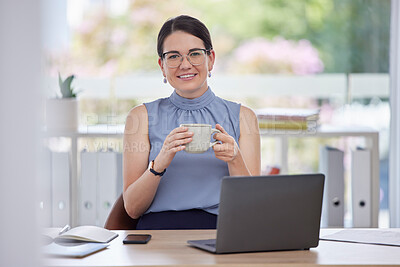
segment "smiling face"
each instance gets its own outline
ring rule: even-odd
[[[212,70],[215,58],[215,54],[212,49],[209,54],[206,55],[206,59],[203,64],[196,66],[192,65],[187,59],[186,56],[192,49],[205,49],[203,41],[197,37],[182,31],[176,31],[169,35],[165,40],[163,44],[163,53],[173,51],[179,52],[184,57],[182,62],[177,68],[171,68],[167,66],[165,60],[159,59],[159,64],[163,73],[164,77],[166,77],[171,86],[175,88],[177,94],[183,97],[192,99],[201,96],[208,88],[207,80],[208,72]]]

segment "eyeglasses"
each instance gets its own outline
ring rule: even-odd
[[[198,66],[204,63],[206,57],[206,53],[210,50],[202,49],[194,49],[189,51],[189,52],[186,56],[187,60],[194,66]],[[178,52],[174,51],[169,51],[171,52],[166,52],[162,54],[162,57],[165,61],[168,67],[172,68],[176,68],[177,67],[181,64],[183,60],[183,56]]]

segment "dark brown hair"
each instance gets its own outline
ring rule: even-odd
[[[159,32],[157,42],[157,50],[159,57],[162,57],[164,40],[171,34],[176,31],[182,31],[197,37],[202,40],[207,51],[211,50],[212,48],[211,36],[206,26],[199,20],[190,16],[185,15],[181,15],[170,19],[165,22]]]

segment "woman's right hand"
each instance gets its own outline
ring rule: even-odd
[[[190,143],[192,140],[193,132],[188,132],[188,127],[178,127],[172,130],[165,139],[162,148],[160,152],[157,156],[154,163],[154,169],[159,172],[161,172],[169,166],[176,153],[185,149],[185,144]]]

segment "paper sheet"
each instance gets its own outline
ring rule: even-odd
[[[335,233],[326,235],[321,237],[320,240],[334,241],[351,242],[369,244],[383,245],[396,246],[400,246],[400,229],[395,229],[379,230],[373,229],[369,230],[359,229],[346,229]]]
[[[109,244],[99,243],[87,243],[75,245],[62,245],[54,243],[52,243],[48,245],[43,247],[42,250],[43,254],[49,256],[53,256],[76,257],[83,257],[103,249],[107,247],[108,245]]]

